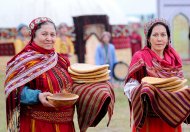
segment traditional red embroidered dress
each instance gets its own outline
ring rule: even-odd
[[[111,85],[109,82],[105,82],[88,84],[75,84],[72,88],[72,80],[69,75],[67,69],[70,64],[68,60],[62,55],[55,53],[54,50],[46,50],[36,45],[33,41],[34,36],[37,29],[40,24],[44,22],[48,22],[53,23],[49,18],[44,17],[40,17],[35,19],[31,22],[29,26],[31,30],[31,39],[29,43],[21,52],[8,62],[6,74],[5,89],[6,97],[7,123],[8,131],[11,132],[43,132],[71,132],[75,131],[73,122],[74,106],[70,106],[57,108],[51,108],[43,107],[40,103],[36,105],[26,105],[20,104],[20,94],[22,90],[25,85],[29,86],[32,89],[38,89],[44,92],[48,91],[52,93],[60,92],[64,89],[70,91],[79,95],[79,100],[77,104],[77,109],[79,125],[81,132],[85,132],[88,127],[95,126],[98,124],[108,111],[109,119],[110,122],[112,116],[115,99],[114,93]]]
[[[10,62],[8,62],[6,75],[5,87],[7,110],[7,122],[9,131],[31,132],[43,132],[41,131],[52,132],[54,131],[59,132],[63,131],[66,132],[74,132],[73,116],[74,114],[74,106],[63,107],[57,108],[51,108],[45,107],[40,103],[33,105],[26,105],[20,104],[20,93],[25,85],[29,86],[32,89],[38,89],[44,92],[48,91],[52,93],[60,92],[64,89],[71,91],[72,89],[72,80],[68,74],[67,69],[70,64],[68,60],[62,56],[54,52],[54,50],[46,50],[38,46],[34,43],[30,43],[32,44],[27,45],[23,51],[19,54],[14,57]]]
[[[142,132],[181,132],[181,123],[186,120],[186,119],[190,113],[190,98],[189,93],[190,95],[190,89],[186,89],[178,92],[168,92],[158,89],[151,85],[144,83],[134,89],[131,94],[131,110],[133,118],[133,132],[139,131]],[[176,76],[180,78],[183,78],[182,66],[182,62],[180,58],[173,48],[169,45],[164,52],[164,59],[162,59],[158,56],[150,49],[146,47],[135,54],[132,60],[129,69],[129,73],[126,82],[131,78],[138,80],[141,84],[141,79],[146,76],[158,77],[165,78],[169,77]]]

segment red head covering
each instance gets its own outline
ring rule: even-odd
[[[38,25],[45,22],[49,22],[53,23],[54,22],[50,19],[46,17],[39,17],[33,20],[32,21],[29,25],[30,30],[30,34],[32,38],[33,37],[37,29]]]
[[[33,38],[35,33],[38,28],[39,25],[45,22],[50,22],[54,24],[54,23],[50,18],[44,17],[39,17],[37,18],[36,18],[30,22],[29,26],[30,30],[30,33],[31,39],[24,49],[19,53],[14,56],[8,63],[8,64],[14,61],[15,59],[16,58],[21,54],[24,52],[25,52],[32,49],[33,50],[35,50],[43,54],[45,53],[49,53],[54,52],[54,48],[53,50],[47,50],[42,48],[38,46],[33,42]]]

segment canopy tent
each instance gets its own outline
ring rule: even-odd
[[[66,22],[69,26],[73,25],[73,21],[72,17],[84,15],[107,15],[109,18],[110,24],[116,25],[117,24],[127,24],[127,20],[125,15],[124,14],[121,10],[116,1],[117,0],[98,0],[94,1],[90,0],[37,0],[39,1],[33,0],[0,0],[1,1],[0,10],[0,27],[16,27],[21,23],[29,24],[30,21],[35,18],[41,16],[45,16],[51,18],[56,24],[56,25],[62,22]]]

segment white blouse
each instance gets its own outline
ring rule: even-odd
[[[131,92],[132,90],[139,85],[141,84],[136,80],[132,78],[130,78],[128,82],[125,84],[124,88],[124,92],[126,96],[127,96],[130,101],[131,101],[131,96],[130,98]]]

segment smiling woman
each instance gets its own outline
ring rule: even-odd
[[[32,38],[35,44],[45,49],[49,50],[53,49],[55,43],[56,35],[56,29],[54,23],[50,22],[46,22],[41,25],[40,23],[39,27],[38,25],[36,31],[33,35],[32,33]]]
[[[113,87],[109,81],[94,83],[86,83],[82,84],[78,83],[74,83],[68,71],[70,63],[67,57],[63,54],[56,53],[53,47],[54,47],[56,36],[56,30],[53,21],[45,17],[39,17],[32,21],[29,26],[31,30],[31,40],[23,50],[15,56],[7,63],[7,67],[5,83],[7,124],[7,131],[11,132],[15,131],[24,132],[45,132],[74,132],[75,130],[73,119],[76,100],[77,104],[78,120],[81,132],[85,132],[89,127],[97,125],[108,112],[110,122],[113,112],[115,97]],[[76,98],[73,100],[67,96],[68,98],[61,101],[51,100],[54,97],[59,93],[64,93],[64,95],[75,95]]]
[[[54,45],[56,37],[56,29],[53,21],[48,18],[44,17],[40,17],[35,19],[31,22],[29,26],[31,30],[31,39],[27,46],[19,53],[10,60],[7,65],[6,77],[5,84],[7,119],[7,125],[8,131],[12,131],[27,132],[33,131],[37,132],[44,131],[50,132],[55,131],[75,132],[73,120],[74,110],[74,105],[64,106],[57,108],[47,100],[47,96],[51,96],[55,93],[59,93],[64,90],[71,91],[72,85],[72,80],[67,70],[67,69],[70,64],[68,60],[64,56],[57,54],[54,50]]]

